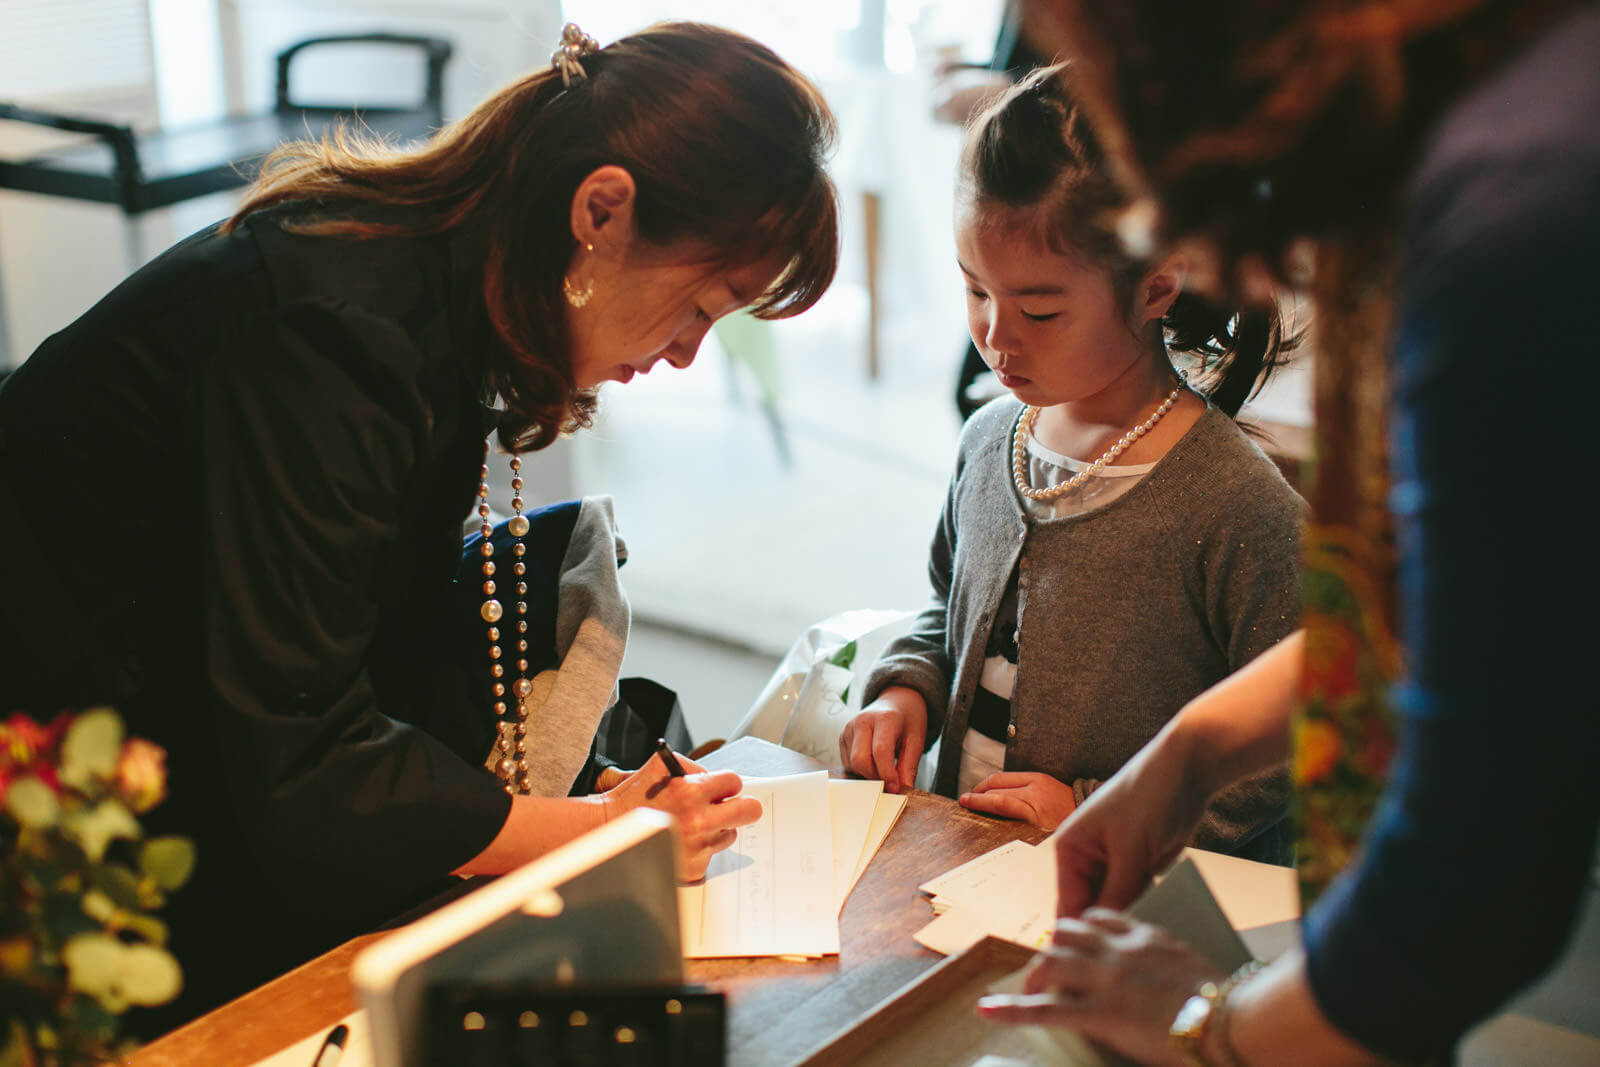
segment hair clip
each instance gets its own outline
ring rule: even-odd
[[[595,38],[583,32],[576,23],[569,22],[563,28],[560,43],[552,55],[551,63],[561,74],[564,88],[570,88],[574,81],[581,81],[587,79],[587,73],[579,59],[596,53],[600,48]]]

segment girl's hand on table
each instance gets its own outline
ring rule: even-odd
[[[672,815],[678,832],[682,878],[691,882],[703,878],[712,855],[735,842],[737,828],[757,821],[763,812],[758,800],[739,796],[743,781],[732,771],[708,772],[682,755],[677,758],[687,773],[683,777],[673,778],[658,756],[653,756],[641,769],[624,776],[618,784],[601,794],[607,820],[643,805]]]
[[[1180,1008],[1204,980],[1221,982],[1226,977],[1189,946],[1159,928],[1106,909],[1093,908],[1080,919],[1060,919],[1050,946],[1036,956],[1024,979],[1024,995],[994,995],[978,1000],[978,1013],[986,1019],[1009,1024],[1027,1023],[1067,1027],[1141,1064],[1187,1064],[1192,1062],[1170,1042],[1169,1030]]]
[[[1072,789],[1050,775],[1038,772],[1002,772],[991,775],[976,785],[972,791],[961,795],[958,799],[961,805],[971,810],[1026,821],[1045,830],[1053,830],[1074,811],[1077,803]]]
[[[845,770],[860,777],[883,780],[888,793],[909,792],[914,786],[916,771],[926,742],[927,710],[922,696],[908,687],[890,686],[845,725],[840,737],[841,760]]]

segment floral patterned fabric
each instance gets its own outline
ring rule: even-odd
[[[1295,849],[1304,909],[1351,860],[1385,784],[1395,736],[1389,687],[1400,672],[1401,658],[1394,636],[1393,530],[1387,506],[1387,453],[1385,435],[1390,274],[1387,242],[1377,239],[1327,247],[1319,254],[1314,466],[1310,478],[1311,521],[1304,540],[1303,609],[1307,648],[1299,702],[1294,719]]]

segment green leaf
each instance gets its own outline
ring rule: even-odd
[[[89,889],[83,895],[81,902],[82,912],[91,919],[103,924],[108,923],[118,910],[116,903],[102,891],[97,889]]]
[[[120,755],[123,737],[122,721],[110,708],[95,708],[80,714],[69,727],[62,743],[61,781],[81,790],[90,786],[95,778],[109,778],[114,774]]]
[[[846,668],[851,667],[856,657],[858,650],[857,641],[850,641],[835,652],[829,657],[828,662],[834,665]]]
[[[40,919],[55,944],[63,944],[79,934],[100,931],[104,925],[85,913],[80,895],[73,893],[58,893],[49,894],[40,906]]]
[[[91,861],[98,863],[103,857],[107,847],[114,838],[138,839],[141,832],[140,826],[119,800],[104,799],[91,810],[73,813],[65,822],[65,828],[80,844]]]
[[[107,1011],[96,999],[86,996],[73,996],[68,1009],[72,1025],[81,1039],[87,1038],[92,1044],[105,1045],[114,1039],[118,1021],[115,1015]]]
[[[28,774],[12,782],[5,794],[6,807],[16,819],[21,826],[32,829],[45,829],[55,825],[60,813],[60,807],[54,792],[41,779]]]
[[[119,969],[124,948],[115,938],[98,932],[76,936],[62,949],[62,959],[68,969],[68,983],[71,988],[96,997],[108,1010],[119,1011],[107,1002],[107,995],[112,993],[118,981]]]
[[[144,875],[151,879],[164,890],[174,890],[182,886],[192,873],[195,862],[195,848],[191,841],[181,837],[169,836],[149,840],[142,847],[139,858],[140,869]]]
[[[172,955],[164,949],[150,945],[123,946],[118,973],[120,992],[130,1003],[145,1006],[153,1006],[165,1003],[177,995],[182,986],[181,970]]]
[[[167,925],[155,917],[138,913],[124,913],[120,919],[123,930],[136,934],[149,943],[163,947],[168,942],[169,932]]]
[[[93,884],[103,891],[121,908],[132,911],[156,906],[158,902],[153,900],[147,881],[140,878],[132,871],[118,864],[100,864],[93,870]]]

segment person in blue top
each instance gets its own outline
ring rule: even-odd
[[[1304,917],[1304,945],[1242,982],[1227,982],[1182,943],[1117,913],[1175,853],[1214,789],[1289,752],[1293,708],[1301,785],[1345,763],[1297,695],[1342,657],[1339,648],[1294,638],[1198,699],[1056,833],[1063,920],[1018,998],[988,999],[979,1010],[995,1020],[1065,1024],[1143,1063],[1308,1064],[1446,1060],[1463,1034],[1551,965],[1568,939],[1589,878],[1600,808],[1594,777],[1600,734],[1589,670],[1594,584],[1587,558],[1591,538],[1573,494],[1593,469],[1597,449],[1581,407],[1600,348],[1591,320],[1600,269],[1600,5],[1552,3],[1320,3],[1076,4],[1038,0],[1065,48],[1096,71],[1097,120],[1127,149],[1128,172],[1150,195],[1165,237],[1205,239],[1225,279],[1291,272],[1309,237],[1322,338],[1318,372],[1350,397],[1368,384],[1329,354],[1356,351],[1352,336],[1387,354],[1377,427],[1390,448],[1387,510],[1395,528],[1397,680],[1387,691],[1397,713],[1396,745],[1383,792],[1353,856]],[[1396,284],[1359,286],[1365,254],[1380,260],[1390,234]],[[1371,434],[1346,433],[1335,466],[1374,442]],[[1319,437],[1326,435],[1340,395],[1319,393]],[[1361,312],[1392,294],[1392,317]]]

